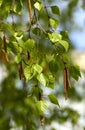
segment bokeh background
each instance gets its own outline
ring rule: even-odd
[[[36,121],[38,125],[39,124],[41,123],[33,116],[31,117],[32,114],[37,114],[31,110],[34,107],[30,107],[31,101],[31,99],[29,104],[26,100],[26,104],[24,104],[23,95],[24,92],[22,90],[24,83],[20,81],[19,82],[18,74],[16,74],[15,67],[10,64],[8,66],[6,63],[6,65],[1,62],[0,63],[0,130],[26,130],[23,125],[23,127],[20,125],[25,123],[26,123],[25,117],[28,116],[28,120],[29,122],[28,126],[29,130],[85,130],[85,0],[48,0],[46,4],[50,6],[50,4],[53,5],[58,5],[61,11],[60,24],[57,30],[55,31],[68,30],[68,31],[70,38],[70,44],[69,57],[73,64],[76,64],[80,66],[81,73],[81,77],[78,82],[71,79],[71,81],[73,85],[71,90],[69,93],[69,97],[71,97],[67,100],[65,100],[63,93],[63,76],[61,75],[58,82],[55,83],[55,89],[53,90],[48,89],[45,91],[45,95],[51,92],[55,93],[57,95],[60,105],[60,109],[54,106],[48,102],[49,109],[45,113],[46,119],[46,123],[45,128],[43,128],[39,125],[36,126]],[[22,19],[23,26],[28,20],[29,15],[26,9],[24,13],[23,11],[23,17],[18,19],[16,15],[14,17],[14,21],[18,23],[19,24]],[[12,23],[12,19],[10,15],[7,19],[8,23]],[[28,115],[23,116],[28,110]],[[27,87],[27,91],[31,91],[29,87]],[[30,86],[32,86],[32,83],[30,83]],[[12,126],[12,128],[9,127]],[[11,101],[10,99],[11,96]]]

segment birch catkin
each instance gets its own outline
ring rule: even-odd
[[[64,87],[65,97],[67,100],[68,96],[68,81],[67,72],[67,68],[65,66],[64,71]]]
[[[67,100],[68,96],[68,89],[71,88],[70,80],[69,75],[69,71],[67,67],[65,67],[64,70],[64,87],[65,97]]]
[[[45,120],[44,114],[43,112],[40,116],[40,121],[42,126],[44,126]],[[42,101],[42,95],[39,91],[39,101]]]
[[[21,61],[18,65],[18,69],[19,75],[20,80],[24,78],[23,71],[22,63]]]
[[[32,1],[28,0],[28,5],[29,11],[30,21],[32,24],[32,9],[31,2]]]
[[[6,44],[6,38],[4,34],[3,39],[4,49],[6,61],[8,62],[9,61],[7,51],[7,44],[6,46],[7,42]]]

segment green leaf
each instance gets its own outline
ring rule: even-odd
[[[23,0],[20,0],[20,3],[22,7],[23,5]]]
[[[36,104],[38,110],[40,115],[43,114],[44,110],[45,111],[47,107],[47,105],[45,101],[38,101]]]
[[[49,74],[48,77],[49,82],[48,87],[51,87],[49,88],[54,89],[54,85],[55,79],[52,74]]]
[[[58,6],[52,6],[51,9],[54,14],[60,15],[60,11]]]
[[[37,73],[41,74],[39,73],[41,73],[43,69],[39,64],[35,64],[34,66],[34,70],[38,72]]]
[[[0,8],[3,2],[3,0],[0,0]]]
[[[34,5],[34,6],[39,12],[41,10],[42,6],[42,4],[38,2],[37,1]]]
[[[54,104],[58,105],[60,107],[59,103],[55,95],[53,94],[49,94],[51,95],[48,95],[50,101]]]
[[[14,13],[19,14],[17,15],[21,15],[21,11],[22,7],[21,4],[16,4],[18,5],[15,5],[13,9]]]
[[[26,80],[27,81],[33,78],[33,68],[29,66],[27,66],[26,68],[25,66],[24,73]]]
[[[39,82],[45,86],[46,86],[46,79],[43,73],[39,74],[38,74],[37,78]]]
[[[21,31],[17,32],[15,32],[14,36],[18,42],[19,41],[23,38],[23,32]]]
[[[7,23],[5,23],[5,27],[13,37],[14,36],[14,32],[15,33],[13,28],[12,28],[11,24]]]
[[[60,41],[62,37],[61,35],[54,32],[52,33],[48,33],[49,38],[51,42],[55,43]]]
[[[49,81],[50,83],[54,83],[55,80],[52,74],[49,74]]]
[[[70,17],[73,11],[73,7],[74,9],[78,3],[78,0],[71,0],[68,5],[68,14]]]
[[[56,29],[58,27],[59,23],[59,21],[51,18],[49,19],[50,25],[51,27]]]
[[[17,64],[21,62],[22,58],[20,54],[19,54],[15,57],[15,61]]]
[[[69,47],[69,46],[68,42],[63,40],[59,40],[59,43],[64,47],[67,52]]]
[[[19,52],[19,47],[17,42],[12,40],[11,44],[10,42],[8,46],[9,47],[11,52],[15,54],[18,54]]]
[[[41,29],[38,27],[36,27],[32,29],[33,34],[38,35],[36,36],[40,35]]]
[[[56,73],[58,70],[58,65],[56,61],[52,60],[49,62],[49,67],[50,71],[54,74],[56,74]]]
[[[69,41],[70,39],[68,33],[68,31],[64,30],[66,31],[60,31],[60,33],[62,36],[62,40],[64,40]]]
[[[30,50],[31,51],[35,46],[35,41],[33,39],[29,39],[22,45],[21,46],[26,50]]]
[[[72,65],[74,66],[70,66],[69,70],[70,68],[70,74],[74,79],[78,81],[79,77],[81,77],[80,68],[78,65]]]
[[[9,13],[10,15],[11,5],[11,1],[7,1],[3,0],[2,2],[1,0],[0,13],[0,18],[4,18],[3,19],[8,17]]]
[[[71,0],[71,1],[68,6],[70,7],[68,8],[72,8],[71,9],[75,7],[77,5],[78,1],[79,0]]]

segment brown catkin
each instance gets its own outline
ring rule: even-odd
[[[68,96],[68,81],[67,72],[67,68],[65,66],[64,71],[64,87],[65,97],[67,100]]]
[[[4,48],[5,58],[7,62],[9,61],[7,51],[7,47],[6,38],[4,34],[3,39]]]
[[[28,5],[29,11],[30,21],[32,24],[32,11],[31,0],[28,0]]]
[[[30,54],[28,50],[27,52],[27,56],[28,62],[30,59]]]
[[[69,74],[69,70],[67,68],[67,73],[68,83],[68,87],[71,88],[71,86]]]
[[[43,112],[40,116],[40,121],[42,126],[44,126],[45,120],[44,114]],[[42,101],[42,95],[39,91],[39,101]]]
[[[44,126],[45,120],[44,114],[40,115],[40,117],[41,125]]]
[[[20,80],[24,78],[23,71],[22,63],[21,61],[18,65],[18,69],[19,75]]]
[[[64,70],[64,89],[66,100],[68,97],[68,88],[71,88],[70,80],[69,75],[69,71],[67,67],[65,67]]]
[[[3,37],[4,49],[4,51],[7,52],[7,50],[6,39],[5,34]]]

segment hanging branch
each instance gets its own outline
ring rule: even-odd
[[[33,19],[32,18],[32,9],[31,2],[32,1],[28,0],[28,4],[29,12],[30,20],[31,24]]]

